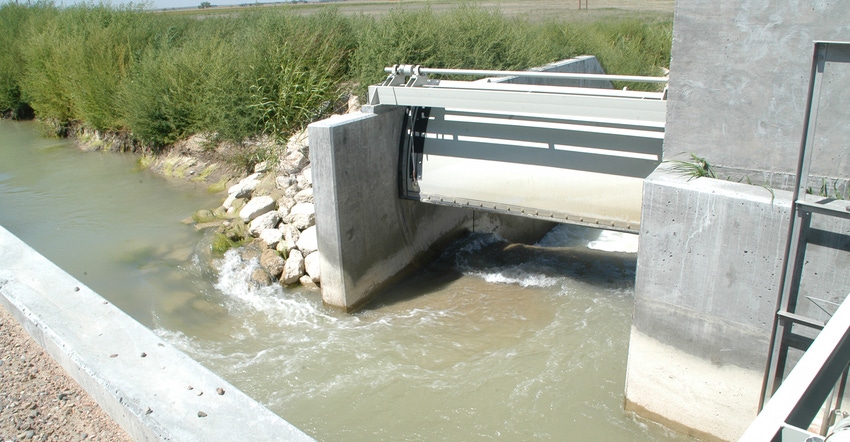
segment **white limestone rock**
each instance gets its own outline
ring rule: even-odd
[[[278,206],[280,211],[282,212],[286,209],[286,214],[282,214],[285,220],[286,215],[288,215],[291,209],[297,202],[291,197],[285,196],[278,199]]]
[[[291,251],[297,248],[296,244],[300,236],[300,231],[294,227],[288,224],[283,224],[280,229],[284,233],[284,238],[277,245],[277,250],[285,256],[288,256]]]
[[[229,194],[227,198],[226,198],[221,206],[228,210],[232,209],[234,201],[238,198],[233,194]]]
[[[285,204],[281,204],[281,200],[280,198],[277,202],[278,208],[277,212],[278,212],[281,218],[281,220],[285,219],[286,217],[289,213],[289,209]]]
[[[238,183],[232,186],[228,190],[228,196],[233,196],[236,198],[245,198],[249,197],[259,184],[261,173],[255,173],[243,179]]]
[[[312,279],[309,275],[303,275],[299,280],[299,281],[303,287],[308,289],[311,290],[317,290],[318,286]]]
[[[294,200],[299,203],[313,203],[313,190],[311,186],[300,191],[294,196]]]
[[[287,286],[292,285],[299,281],[299,280],[304,273],[304,258],[302,254],[299,250],[296,249],[291,251],[288,258],[286,259],[280,281],[283,285]]]
[[[287,174],[296,174],[302,170],[309,162],[309,159],[302,153],[296,150],[286,155],[280,162],[280,168]]]
[[[318,250],[317,239],[317,234],[315,226],[311,226],[300,233],[300,237],[297,241],[296,244],[299,250],[306,254],[309,254],[317,250]]]
[[[284,190],[284,197],[294,200],[295,195],[300,191],[300,188],[295,184],[290,186]]]
[[[267,213],[275,209],[275,199],[267,195],[252,199],[240,210],[239,215],[243,221],[248,222],[263,214]]]
[[[281,220],[279,212],[272,210],[258,216],[249,223],[248,232],[254,237],[259,237],[264,230],[274,229],[277,227]]]
[[[279,189],[286,189],[297,183],[295,177],[288,175],[278,175],[275,180],[276,184]]]
[[[270,228],[264,230],[260,232],[258,238],[271,248],[276,249],[278,245],[283,239],[283,233],[280,229],[274,228]]]
[[[308,135],[307,130],[302,130],[292,135],[288,140],[286,146],[286,152],[289,153],[296,151],[306,151],[309,144],[308,139]]]
[[[307,166],[302,170],[301,174],[304,178],[306,182],[309,186],[312,186],[313,182],[312,177],[312,168],[311,166]]]
[[[311,187],[312,185],[311,184],[303,173],[301,173],[296,176],[296,182],[298,186],[299,189],[306,189]]]
[[[315,224],[315,206],[311,203],[296,203],[291,209],[284,221],[292,225],[300,230],[304,230]]]
[[[321,261],[319,253],[317,251],[309,254],[305,257],[305,270],[307,274],[313,282],[318,283],[320,282],[320,261]]]

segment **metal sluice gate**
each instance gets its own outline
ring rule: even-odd
[[[643,181],[661,161],[666,113],[666,92],[649,92],[557,85],[535,85],[508,83],[503,80],[511,76],[552,83],[629,81],[664,83],[668,78],[568,73],[431,69],[408,65],[386,68],[390,75],[381,85],[369,87],[369,104],[407,107],[400,142],[399,183],[401,197],[434,204],[468,207],[554,221],[635,232],[639,229]],[[488,76],[495,77],[474,81],[434,80],[427,74]]]

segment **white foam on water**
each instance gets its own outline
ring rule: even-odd
[[[538,241],[537,245],[544,247],[582,247],[586,246],[588,242],[596,238],[600,230],[592,228],[581,226],[566,224],[558,224],[553,228],[542,238]]]
[[[615,231],[603,230],[597,239],[587,243],[587,247],[592,249],[611,252],[638,253],[639,236],[637,234]]]
[[[294,293],[286,293],[280,285],[274,284],[266,286],[255,283],[251,280],[251,276],[254,271],[260,268],[259,260],[255,258],[248,260],[243,259],[238,250],[232,249],[226,252],[223,258],[216,263],[218,267],[218,281],[213,286],[224,295],[226,307],[231,310],[237,312],[246,308],[258,313],[264,313],[281,325],[319,327],[328,322],[335,322],[336,318],[320,312],[317,304],[309,302],[301,296]]]
[[[560,224],[547,233],[536,245],[546,247],[585,247],[596,250],[615,252],[637,253],[638,247],[638,238],[637,234],[565,224]]]
[[[483,279],[488,283],[518,285],[525,288],[532,287],[539,287],[543,288],[552,287],[562,282],[563,278],[557,278],[535,273],[531,273],[517,267],[515,267],[493,272],[470,272],[469,275],[477,276]]]

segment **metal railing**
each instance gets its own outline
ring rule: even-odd
[[[426,68],[419,65],[412,65],[408,64],[402,65],[397,64],[383,69],[393,77],[427,76],[428,74],[439,75],[463,75],[485,77],[512,76],[535,78],[564,79],[597,80],[652,83],[667,83],[670,78],[666,77],[637,76],[623,75],[576,73],[545,72],[535,71],[515,71],[493,70],[455,69],[435,68]]]

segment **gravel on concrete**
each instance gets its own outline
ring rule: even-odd
[[[0,442],[33,440],[38,441],[128,441],[132,440],[54,360],[30,337],[18,322],[4,307],[0,306]]]

